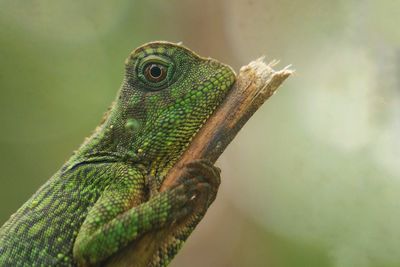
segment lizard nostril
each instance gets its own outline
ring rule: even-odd
[[[217,68],[222,65],[217,61],[215,59],[209,58],[207,61],[210,66],[214,68]]]

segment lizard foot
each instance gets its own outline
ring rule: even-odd
[[[173,197],[171,203],[174,208],[172,217],[177,218],[183,218],[197,210],[206,210],[215,199],[221,181],[220,176],[220,169],[214,166],[210,161],[203,159],[199,159],[190,162],[185,165],[183,175],[178,179],[178,183],[172,188],[170,192]]]
[[[221,170],[213,165],[211,162],[205,159],[197,159],[199,160],[194,160],[186,164],[184,168],[184,175],[182,175],[181,180],[188,181],[197,181],[196,189],[196,193],[192,200],[192,201],[197,202],[198,205],[202,203],[207,207],[215,200],[218,189],[221,182],[220,174]]]

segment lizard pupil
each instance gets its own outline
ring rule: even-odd
[[[163,65],[159,64],[156,64],[152,63],[154,64],[149,64],[145,69],[145,75],[147,80],[151,82],[159,82],[165,79],[166,77],[167,72],[165,67]]]
[[[150,69],[150,73],[152,77],[157,78],[161,76],[162,72],[161,68],[155,65],[152,65]]]

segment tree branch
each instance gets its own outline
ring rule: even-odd
[[[236,80],[236,82],[225,100],[221,105],[207,121],[193,139],[189,147],[184,153],[178,163],[170,170],[161,187],[161,191],[171,187],[180,178],[183,173],[183,166],[187,163],[195,159],[205,158],[214,163],[223,152],[239,131],[250,118],[270,96],[274,94],[283,81],[293,73],[289,66],[279,71],[275,71],[271,68],[278,62],[274,61],[267,64],[260,58],[241,68]]]
[[[182,156],[178,163],[171,169],[162,185],[161,190],[165,190],[173,186],[181,176],[184,164],[194,159],[206,158],[214,163],[239,131],[249,119],[266,100],[275,93],[277,89],[286,78],[292,74],[292,71],[287,67],[279,71],[273,71],[272,66],[277,63],[264,64],[263,59],[259,59],[246,66],[242,67],[237,77],[235,84],[222,104],[207,121],[193,139],[191,144]],[[103,265],[107,266],[147,266],[149,260],[153,257],[159,243],[163,241],[169,232],[168,228],[161,231],[154,231],[147,233],[140,238],[112,257]]]

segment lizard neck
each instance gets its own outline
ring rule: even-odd
[[[180,136],[179,142],[171,141],[171,133],[166,129],[159,125],[160,118],[159,117],[163,115],[152,114],[152,110],[145,110],[145,107],[138,102],[138,105],[128,106],[121,103],[117,100],[110,109],[103,122],[96,129],[92,135],[85,141],[77,152],[74,161],[91,160],[96,161],[100,160],[113,161],[125,161],[132,164],[140,164],[145,166],[151,176],[157,177],[161,181],[168,171],[178,160],[186,147],[189,143],[192,135]],[[180,131],[179,124],[172,126],[170,120],[166,119],[169,124],[168,129],[172,127],[174,133]]]
[[[118,103],[114,103],[105,116],[102,123],[98,126],[90,137],[85,141],[77,152],[77,156],[84,158],[99,157],[97,156],[109,155],[121,160],[123,159],[129,161],[136,162],[141,160],[137,152],[139,148],[135,141],[141,133],[140,125],[144,122],[140,116],[124,116],[126,113]]]

